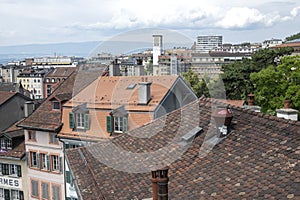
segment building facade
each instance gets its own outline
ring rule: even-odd
[[[158,65],[158,59],[159,59],[158,57],[162,55],[163,51],[163,36],[161,35],[153,35],[153,65]]]
[[[17,82],[21,84],[22,84],[23,88],[31,92],[33,100],[34,99],[42,99],[45,97],[44,94],[44,77],[49,73],[50,69],[32,69],[28,70],[23,70],[17,77]]]
[[[196,51],[198,52],[207,53],[212,50],[215,49],[222,48],[223,36],[199,36],[197,37],[196,46]]]

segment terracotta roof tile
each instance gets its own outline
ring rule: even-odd
[[[61,112],[52,109],[52,102],[53,98],[63,101],[69,100],[73,95],[75,95],[84,88],[97,78],[102,75],[107,68],[103,66],[93,65],[84,64],[79,66],[77,71],[71,74],[66,80],[61,82],[60,84],[50,96],[46,99],[43,102],[32,114],[18,125],[28,129],[34,129],[52,131],[57,132],[61,128],[62,124],[61,120],[62,116]]]
[[[165,165],[169,165],[169,199],[175,199],[273,199],[300,198],[300,149],[299,136],[300,124],[289,121],[271,117],[233,106],[232,110],[234,114],[231,133],[226,137],[214,145],[213,137],[216,133],[215,123],[211,118],[212,107],[218,104],[218,102],[202,98],[153,122],[108,141],[77,149],[67,150],[66,154],[72,171],[75,175],[76,182],[83,199],[92,199],[96,196],[104,196],[108,199],[140,199],[152,197],[150,170]],[[182,137],[196,126],[203,128],[202,132],[186,147],[180,143]]]
[[[83,90],[77,95],[73,97],[71,101],[65,104],[65,106],[75,106],[87,102],[89,106],[93,106],[95,108],[101,108],[110,109],[119,107],[121,105],[127,105],[129,110],[138,110],[153,111],[162,100],[165,96],[178,77],[179,76],[156,76],[134,77],[124,77],[119,76],[115,77],[100,77]],[[147,80],[146,82],[151,82],[151,100],[146,106],[138,105],[138,82],[145,82],[146,78]],[[126,89],[131,84],[137,84],[133,89]]]

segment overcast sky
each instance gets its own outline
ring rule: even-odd
[[[248,42],[261,42],[266,39],[276,38],[283,39],[288,36],[300,32],[300,1],[298,0],[220,0],[184,0],[180,1],[168,0],[151,0],[147,1],[141,0],[0,0],[0,45],[10,45],[44,43],[76,42],[89,41],[104,41],[127,31],[143,28],[159,28],[175,30],[196,41],[196,35],[223,35],[225,43],[229,42],[233,43]]]

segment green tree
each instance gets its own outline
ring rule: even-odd
[[[237,61],[231,64],[223,65],[222,68],[223,74],[220,76],[223,80],[227,96],[227,98],[232,99],[245,99],[249,93],[253,92],[254,88],[253,83],[250,79],[250,74],[253,73],[258,72],[266,67],[271,65],[275,66],[280,64],[280,58],[285,55],[290,55],[294,49],[290,48],[279,48],[277,49],[264,49],[256,52],[252,55],[252,59],[243,58],[242,61]]]
[[[300,56],[287,56],[282,58],[278,66],[271,65],[257,73],[252,73],[250,77],[252,82],[254,83],[256,99],[257,103],[262,107],[262,111],[268,113],[275,113],[275,110],[283,107],[283,103],[285,99],[291,100],[291,106],[296,109],[300,110]]]
[[[295,34],[291,36],[285,38],[286,41],[291,41],[292,40],[299,39],[300,37],[300,33],[296,33],[298,34]]]
[[[221,74],[221,77],[224,83],[225,88],[226,92],[227,98],[232,99],[245,99],[248,93],[249,94],[252,90],[253,92],[253,86],[251,82],[250,81],[250,75],[253,71],[252,61],[249,59],[245,58],[240,62],[235,62],[231,64],[223,65],[222,68],[223,74]]]
[[[210,97],[209,91],[207,85],[208,81],[209,83],[209,78],[206,76],[200,81],[197,73],[191,70],[187,71],[189,72],[183,73],[182,74],[182,75],[187,84],[192,88],[195,94],[199,97],[203,95],[207,97]]]

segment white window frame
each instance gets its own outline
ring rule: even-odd
[[[48,165],[48,155],[43,153],[40,153],[41,161],[41,169],[44,170],[48,170],[49,166]]]
[[[55,172],[59,172],[60,171],[59,160],[59,156],[57,155],[51,155],[51,159],[52,167],[51,166],[52,169],[51,170]]]
[[[76,127],[76,128],[83,129],[85,128],[84,123],[85,125],[84,117],[84,113],[75,113]]]
[[[6,139],[5,138],[1,138],[1,149],[6,149]]]
[[[33,167],[38,167],[38,161],[37,157],[37,155],[38,157],[37,152],[30,152],[30,166]],[[34,164],[35,161],[36,164]]]
[[[9,174],[12,176],[18,176],[18,169],[17,165],[13,164],[10,164],[9,169]]]
[[[121,117],[115,116],[114,119],[114,132],[121,133],[123,132],[123,117]]]

